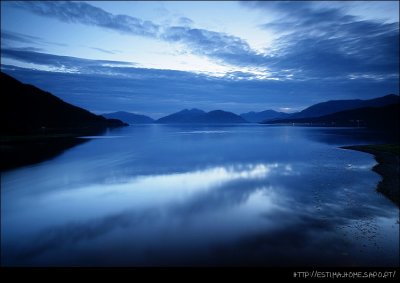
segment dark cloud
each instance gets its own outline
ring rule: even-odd
[[[387,24],[367,22],[353,22],[338,25],[332,28],[329,33],[314,36],[303,34],[299,32],[295,35],[284,36],[281,40],[284,44],[281,50],[282,55],[278,55],[275,59],[277,65],[281,68],[289,68],[302,69],[311,76],[326,77],[356,73],[385,74],[397,74],[399,63],[398,27],[394,24]]]
[[[300,1],[283,1],[269,2],[247,1],[246,1],[240,3],[251,8],[260,9],[268,11],[276,11],[280,16],[279,20],[266,24],[265,27],[271,27],[280,29],[290,33],[294,33],[297,31],[305,29],[309,31],[323,31],[324,27],[342,22],[350,22],[354,20],[354,17],[350,15],[346,15],[343,10],[336,8],[316,8],[312,2]]]
[[[369,20],[361,20],[354,16],[346,14],[342,9],[327,7],[318,9],[313,2],[300,2],[282,1],[280,2],[242,2],[246,6],[258,9],[273,10],[282,15],[282,19],[272,22],[266,23],[263,27],[267,29],[272,29],[279,33],[283,34],[278,40],[276,55],[269,61],[274,70],[287,69],[302,70],[298,75],[305,78],[315,78],[319,79],[340,77],[347,80],[350,75],[361,74],[372,79],[384,79],[398,76],[399,60],[399,28],[398,23],[387,23]]]

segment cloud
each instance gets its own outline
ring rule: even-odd
[[[57,19],[64,22],[75,23],[101,27],[123,33],[144,36],[163,40],[171,42],[178,42],[187,45],[194,53],[211,57],[229,63],[240,65],[258,65],[262,64],[264,58],[251,49],[245,41],[237,37],[222,33],[210,31],[203,29],[197,29],[188,27],[192,20],[183,17],[179,20],[184,22],[184,26],[170,26],[162,27],[150,21],[144,21],[138,18],[126,15],[114,15],[101,9],[89,4],[81,2],[48,1],[44,2],[32,1],[20,1],[13,3],[14,6],[39,15]]]
[[[26,10],[39,15],[54,18],[64,22],[75,23],[79,23],[87,25],[97,26],[121,32],[135,34],[135,35],[154,36],[157,34],[159,27],[150,21],[144,21],[137,18],[125,15],[114,15],[92,5],[82,2],[52,1],[41,2],[39,1],[19,1],[11,3],[16,7]]]
[[[351,77],[364,78],[391,78],[398,74],[399,58],[399,32],[398,23],[387,23],[369,20],[361,20],[354,16],[347,14],[343,8],[311,2],[296,1],[262,2],[244,2],[243,5],[253,9],[272,11],[278,15],[278,20],[267,22],[260,27],[271,30],[280,35],[272,49],[265,53],[260,53],[253,50],[245,40],[229,34],[191,27],[191,19],[181,18],[178,26],[161,26],[149,21],[126,15],[115,15],[87,3],[79,2],[48,2],[22,1],[11,4],[39,15],[57,19],[61,21],[95,26],[133,35],[145,36],[169,42],[183,43],[193,53],[211,58],[222,64],[230,64],[240,67],[250,67],[265,71],[272,77],[278,79],[303,80],[323,79],[344,80]]]
[[[94,50],[100,51],[100,52],[108,54],[113,54],[117,53],[115,51],[107,50],[102,48],[94,47],[88,47]]]
[[[66,44],[51,42],[47,41],[42,38],[38,37],[10,31],[1,29],[1,36],[2,46],[9,46],[16,42],[25,44],[46,45],[48,45],[67,46]]]
[[[44,52],[44,49],[35,47],[28,46],[26,47],[18,47],[12,48],[12,50],[18,52],[18,51],[33,52]]]
[[[194,53],[207,56],[229,63],[240,66],[259,66],[266,63],[264,55],[256,53],[255,51],[251,49],[247,42],[238,37],[237,37],[222,33],[200,29],[176,26],[167,28],[161,36],[161,38],[167,41],[183,43],[190,47]]]
[[[193,22],[190,18],[185,17],[181,17],[178,19],[178,23],[183,26],[190,26],[194,23]]]
[[[54,55],[40,52],[36,52],[36,50],[31,48],[17,49],[11,49],[3,48],[1,51],[1,57],[15,60],[26,63],[35,64],[47,68],[53,68],[53,70],[61,70],[65,72],[90,73],[102,73],[111,67],[131,67],[135,66],[135,63],[107,60],[95,60],[79,58],[75,57]]]
[[[392,77],[398,73],[399,61],[399,30],[398,23],[390,23],[368,20],[361,20],[354,16],[346,14],[344,9],[329,6],[321,7],[317,6],[318,3],[308,2],[295,2],[284,1],[280,2],[243,2],[243,5],[253,8],[269,11],[277,11],[282,19],[264,24],[262,28],[273,30],[281,36],[278,40],[273,59],[269,61],[273,68],[301,70],[300,75],[307,78],[325,78],[350,75],[356,73],[362,73],[368,77]]]
[[[86,59],[68,56],[55,55],[42,52],[42,50],[32,47],[26,47],[24,48],[3,48],[1,51],[2,58],[12,59],[20,62],[37,65],[36,68],[45,70],[71,72],[86,74],[105,74],[117,76],[136,78],[146,77],[148,73],[157,78],[165,77],[166,72],[169,78],[187,76],[193,77],[200,76],[212,79],[208,74],[196,74],[188,72],[172,70],[137,68],[136,63],[120,61],[104,60],[98,60]],[[236,72],[228,72],[221,78],[228,80],[251,80],[270,79],[268,76],[266,77],[252,69],[246,71]],[[105,50],[100,48],[99,51],[107,53],[114,51]],[[88,47],[97,50],[99,48],[92,47]],[[279,79],[284,79],[284,76],[280,76]]]
[[[2,42],[5,41],[13,41],[23,43],[29,43],[27,44],[37,43],[37,42],[42,40],[41,38],[27,35],[22,34],[8,31],[6,30],[1,30],[1,38]]]

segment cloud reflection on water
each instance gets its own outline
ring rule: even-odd
[[[227,166],[218,166],[205,169],[179,173],[156,175],[139,176],[128,179],[110,179],[105,183],[59,191],[54,191],[36,196],[36,200],[32,203],[32,199],[20,200],[20,205],[25,207],[25,212],[4,218],[6,222],[14,222],[14,225],[5,224],[8,228],[4,235],[9,245],[7,249],[18,249],[12,253],[18,256],[19,260],[33,258],[43,253],[63,246],[101,237],[117,229],[141,229],[150,223],[168,223],[165,218],[167,214],[172,219],[180,219],[185,222],[187,218],[194,217],[204,214],[210,214],[202,219],[202,225],[213,225],[213,221],[219,218],[218,215],[209,215],[216,212],[228,210],[233,211],[239,209],[243,215],[239,216],[234,220],[239,222],[241,218],[249,220],[261,210],[266,210],[271,203],[270,197],[272,193],[271,187],[265,185],[269,176],[286,172],[292,166],[277,164],[259,164],[239,164]],[[31,234],[34,241],[23,244],[19,241],[19,247],[14,247],[12,239],[6,235],[19,236]],[[34,226],[29,225],[23,226],[22,222],[35,223]],[[224,229],[222,225],[218,224],[221,236]]]
[[[86,206],[90,201],[96,201],[97,205],[103,200],[107,202],[117,199],[129,206],[131,204],[135,203],[139,196],[141,205],[148,201],[149,204],[159,201],[163,202],[171,200],[177,197],[187,196],[196,192],[213,188],[231,182],[242,180],[248,180],[261,179],[265,178],[274,171],[279,170],[279,165],[276,163],[272,164],[251,164],[213,167],[202,170],[191,171],[187,172],[157,175],[146,175],[123,179],[108,179],[104,183],[58,191],[47,194],[43,196],[41,201],[50,202],[71,201],[77,203],[84,201]]]

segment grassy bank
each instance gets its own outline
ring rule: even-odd
[[[355,150],[368,153],[373,154],[378,164],[374,166],[373,170],[382,176],[382,180],[378,184],[377,190],[388,198],[398,206],[399,206],[399,198],[400,194],[399,181],[399,166],[400,144],[384,144],[380,145],[369,145],[347,146],[341,148]]]

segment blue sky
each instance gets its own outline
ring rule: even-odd
[[[231,2],[173,1],[162,2],[154,1],[107,1],[71,2],[1,1],[1,70],[27,83],[34,84],[53,93],[66,101],[98,113],[122,110],[149,115],[156,118],[186,108],[200,108],[204,110],[222,109],[239,113],[271,109],[290,112],[300,110],[312,104],[326,100],[355,98],[366,99],[399,92],[399,2],[367,1],[342,2],[322,1]]]

